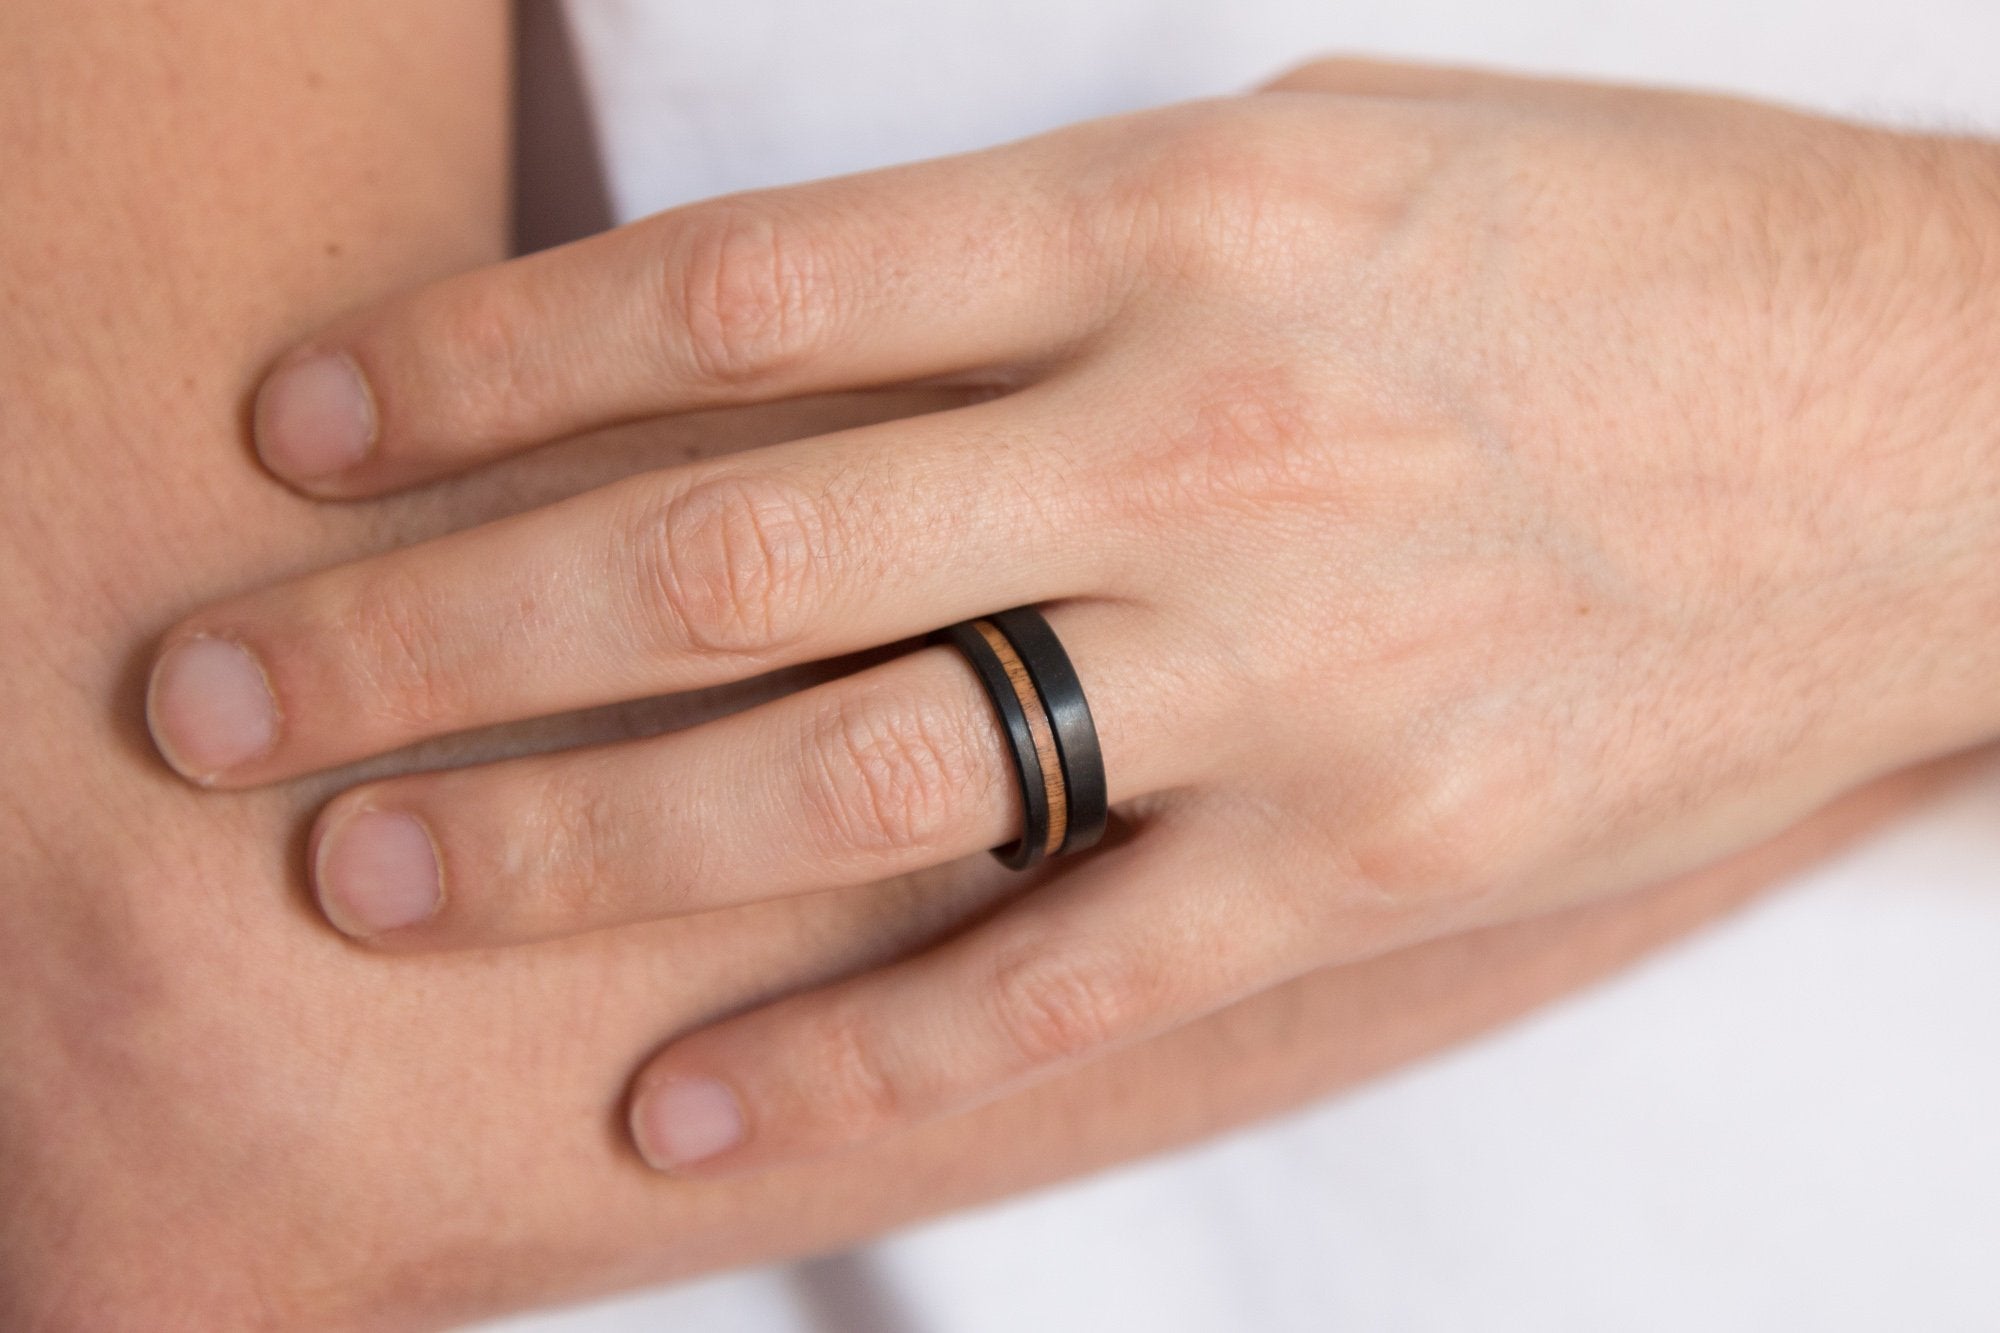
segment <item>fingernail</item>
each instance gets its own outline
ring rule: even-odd
[[[268,377],[258,392],[254,414],[255,445],[266,466],[283,478],[308,481],[329,477],[359,464],[373,445],[376,427],[373,399],[357,366],[344,354],[320,353],[282,367]]]
[[[643,1091],[636,1100],[631,1117],[633,1136],[643,1157],[654,1169],[668,1171],[711,1158],[741,1143],[745,1134],[745,1120],[735,1095],[725,1084],[710,1078],[668,1078]]]
[[[324,835],[316,857],[314,883],[323,912],[336,927],[349,936],[364,938],[415,924],[433,916],[442,904],[441,874],[434,843],[422,822],[404,813],[364,809],[337,822]]]
[[[269,750],[278,737],[278,712],[264,673],[249,651],[229,640],[204,636],[185,640],[167,651],[154,666],[147,700],[148,726],[163,757],[182,775],[203,783]]]

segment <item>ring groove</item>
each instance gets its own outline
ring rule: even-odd
[[[1054,855],[1065,841],[1068,825],[1068,805],[1067,786],[1053,725],[1032,675],[1013,644],[988,618],[973,623],[1001,661],[1011,687],[1027,718],[1040,770],[1048,813],[1046,836],[1042,840],[1044,855]]]
[[[1080,680],[1062,643],[1042,613],[1034,607],[1019,607],[987,617],[1014,646],[1035,685],[1054,736],[1061,766],[1066,803],[1066,835],[1051,855],[1085,850],[1101,839],[1108,821],[1108,790],[1099,737]]]
[[[1011,869],[1027,869],[1048,852],[1050,817],[1049,789],[1024,701],[993,643],[980,631],[981,624],[1000,632],[982,618],[954,624],[938,632],[938,638],[956,648],[972,667],[1002,723],[1002,731],[1011,749],[1024,812],[1023,831],[1015,841],[992,849],[992,854]]]

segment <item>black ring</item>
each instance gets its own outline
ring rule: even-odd
[[[987,617],[1013,645],[1035,685],[1055,736],[1067,795],[1067,832],[1057,854],[1086,850],[1102,837],[1108,820],[1108,793],[1100,743],[1080,680],[1056,633],[1038,609],[1022,606]]]
[[[941,638],[957,648],[974,669],[1000,717],[1015,760],[1015,767],[1025,812],[1023,833],[1015,842],[992,849],[992,854],[1011,869],[1025,869],[1042,859],[1049,830],[1050,810],[1045,782],[1028,717],[1002,661],[973,621],[964,621],[938,632]]]

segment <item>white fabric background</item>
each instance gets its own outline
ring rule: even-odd
[[[851,1256],[718,1278],[595,1308],[492,1325],[509,1333],[1006,1333],[1584,1332],[1649,1330],[1975,1333],[2000,1328],[2000,769],[1759,907],[1617,980],[1505,1032],[1344,1099],[1208,1146],[914,1231]],[[621,218],[730,189],[809,178],[996,142],[1083,117],[1237,88],[1319,51],[1340,50],[1730,88],[1880,119],[1959,127],[2000,127],[2000,5],[1990,0],[1437,0],[570,0]]]

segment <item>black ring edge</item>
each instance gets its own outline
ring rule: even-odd
[[[1013,751],[1016,775],[1025,811],[1023,832],[1016,841],[990,850],[992,855],[1010,869],[1025,870],[1041,860],[1049,832],[1050,813],[1047,789],[1029,721],[1003,663],[970,619],[938,631],[938,639],[956,648],[972,666],[1002,722],[1002,727]]]
[[[1068,827],[1057,855],[1086,850],[1102,838],[1108,822],[1108,789],[1100,742],[1081,682],[1063,645],[1043,614],[1036,607],[1020,607],[986,616],[1014,646],[1035,685],[1054,734],[1067,791]]]

